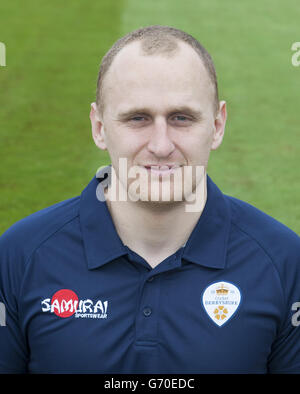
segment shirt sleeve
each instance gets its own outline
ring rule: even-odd
[[[283,250],[288,250],[288,256],[284,257],[278,252],[281,261],[274,264],[282,284],[283,292],[285,299],[285,311],[283,311],[283,319],[276,338],[273,343],[269,360],[268,367],[269,373],[296,374],[300,374],[300,284],[300,238],[295,234],[293,237],[293,242],[287,245]]]
[[[0,373],[5,373],[9,374],[16,373],[26,373],[27,369],[27,349],[25,339],[21,331],[19,323],[18,296],[20,292],[21,281],[23,274],[23,262],[18,251],[17,242],[12,235],[10,229],[0,237],[0,320]]]

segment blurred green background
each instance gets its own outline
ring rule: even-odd
[[[0,67],[0,233],[21,218],[59,201],[79,195],[101,165],[109,164],[109,156],[96,148],[92,139],[89,120],[90,103],[95,100],[97,74],[102,57],[116,40],[128,32],[143,26],[161,24],[177,27],[195,36],[213,56],[218,76],[220,99],[227,100],[228,116],[225,138],[222,146],[211,154],[208,173],[223,192],[249,202],[288,226],[300,235],[299,172],[300,153],[299,122],[300,84],[300,68],[291,64],[292,43],[300,40],[299,15],[299,0],[226,0],[100,0],[96,1],[84,0],[0,0],[0,41],[6,44],[6,67]]]

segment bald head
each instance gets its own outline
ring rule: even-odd
[[[129,70],[130,64],[130,56],[136,55],[148,57],[153,61],[153,67],[155,63],[154,57],[160,56],[169,59],[177,55],[186,56],[190,59],[198,57],[199,73],[203,73],[203,68],[205,69],[204,73],[208,78],[212,86],[213,94],[212,98],[215,114],[219,108],[218,90],[215,69],[211,57],[202,45],[193,37],[181,30],[166,26],[155,25],[139,29],[128,34],[117,41],[103,58],[98,76],[97,87],[97,96],[96,101],[99,113],[102,118],[107,101],[103,90],[109,90],[109,84],[104,82],[107,78],[108,74],[112,75],[110,68],[118,56],[120,66],[120,59],[119,55],[122,51],[124,56],[124,49],[128,46],[127,57],[128,63],[123,61],[122,67],[126,67],[123,71]],[[187,52],[187,48],[182,49],[187,46],[191,50]],[[137,45],[132,45],[134,43]]]
[[[107,73],[103,82],[103,100],[105,97],[105,104],[103,107],[103,118],[105,111],[111,114],[118,104],[123,108],[129,102],[137,106],[141,103],[148,104],[153,108],[155,103],[161,107],[166,107],[168,103],[185,102],[193,99],[195,107],[197,104],[196,100],[203,102],[202,96],[206,96],[206,101],[212,108],[214,112],[214,100],[215,94],[214,87],[207,71],[202,61],[196,52],[188,45],[182,42],[177,42],[171,51],[149,55],[145,53],[141,42],[133,42],[124,47],[115,57]]]

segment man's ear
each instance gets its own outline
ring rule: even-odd
[[[100,149],[105,150],[107,149],[105,138],[105,134],[104,127],[102,121],[99,116],[97,106],[95,102],[94,101],[91,105],[90,117],[92,130],[92,135],[95,143]]]
[[[211,148],[212,150],[216,150],[221,144],[224,136],[226,120],[227,119],[227,115],[226,102],[224,101],[220,101],[219,104],[219,110],[216,116],[214,124],[214,133],[213,140]]]

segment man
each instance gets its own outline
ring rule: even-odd
[[[218,148],[222,142],[226,120],[226,103],[219,100],[214,66],[208,53],[193,37],[177,29],[165,26],[150,26],[133,32],[117,41],[103,59],[98,79],[96,103],[92,104],[90,116],[94,141],[99,148],[108,150],[112,164],[98,172],[80,196],[60,203],[29,216],[12,226],[0,239],[0,300],[5,306],[5,324],[0,329],[0,372],[67,373],[300,373],[300,337],[295,306],[300,299],[300,239],[294,232],[249,204],[223,194],[206,174],[210,151]],[[132,168],[139,177],[129,176]]]

